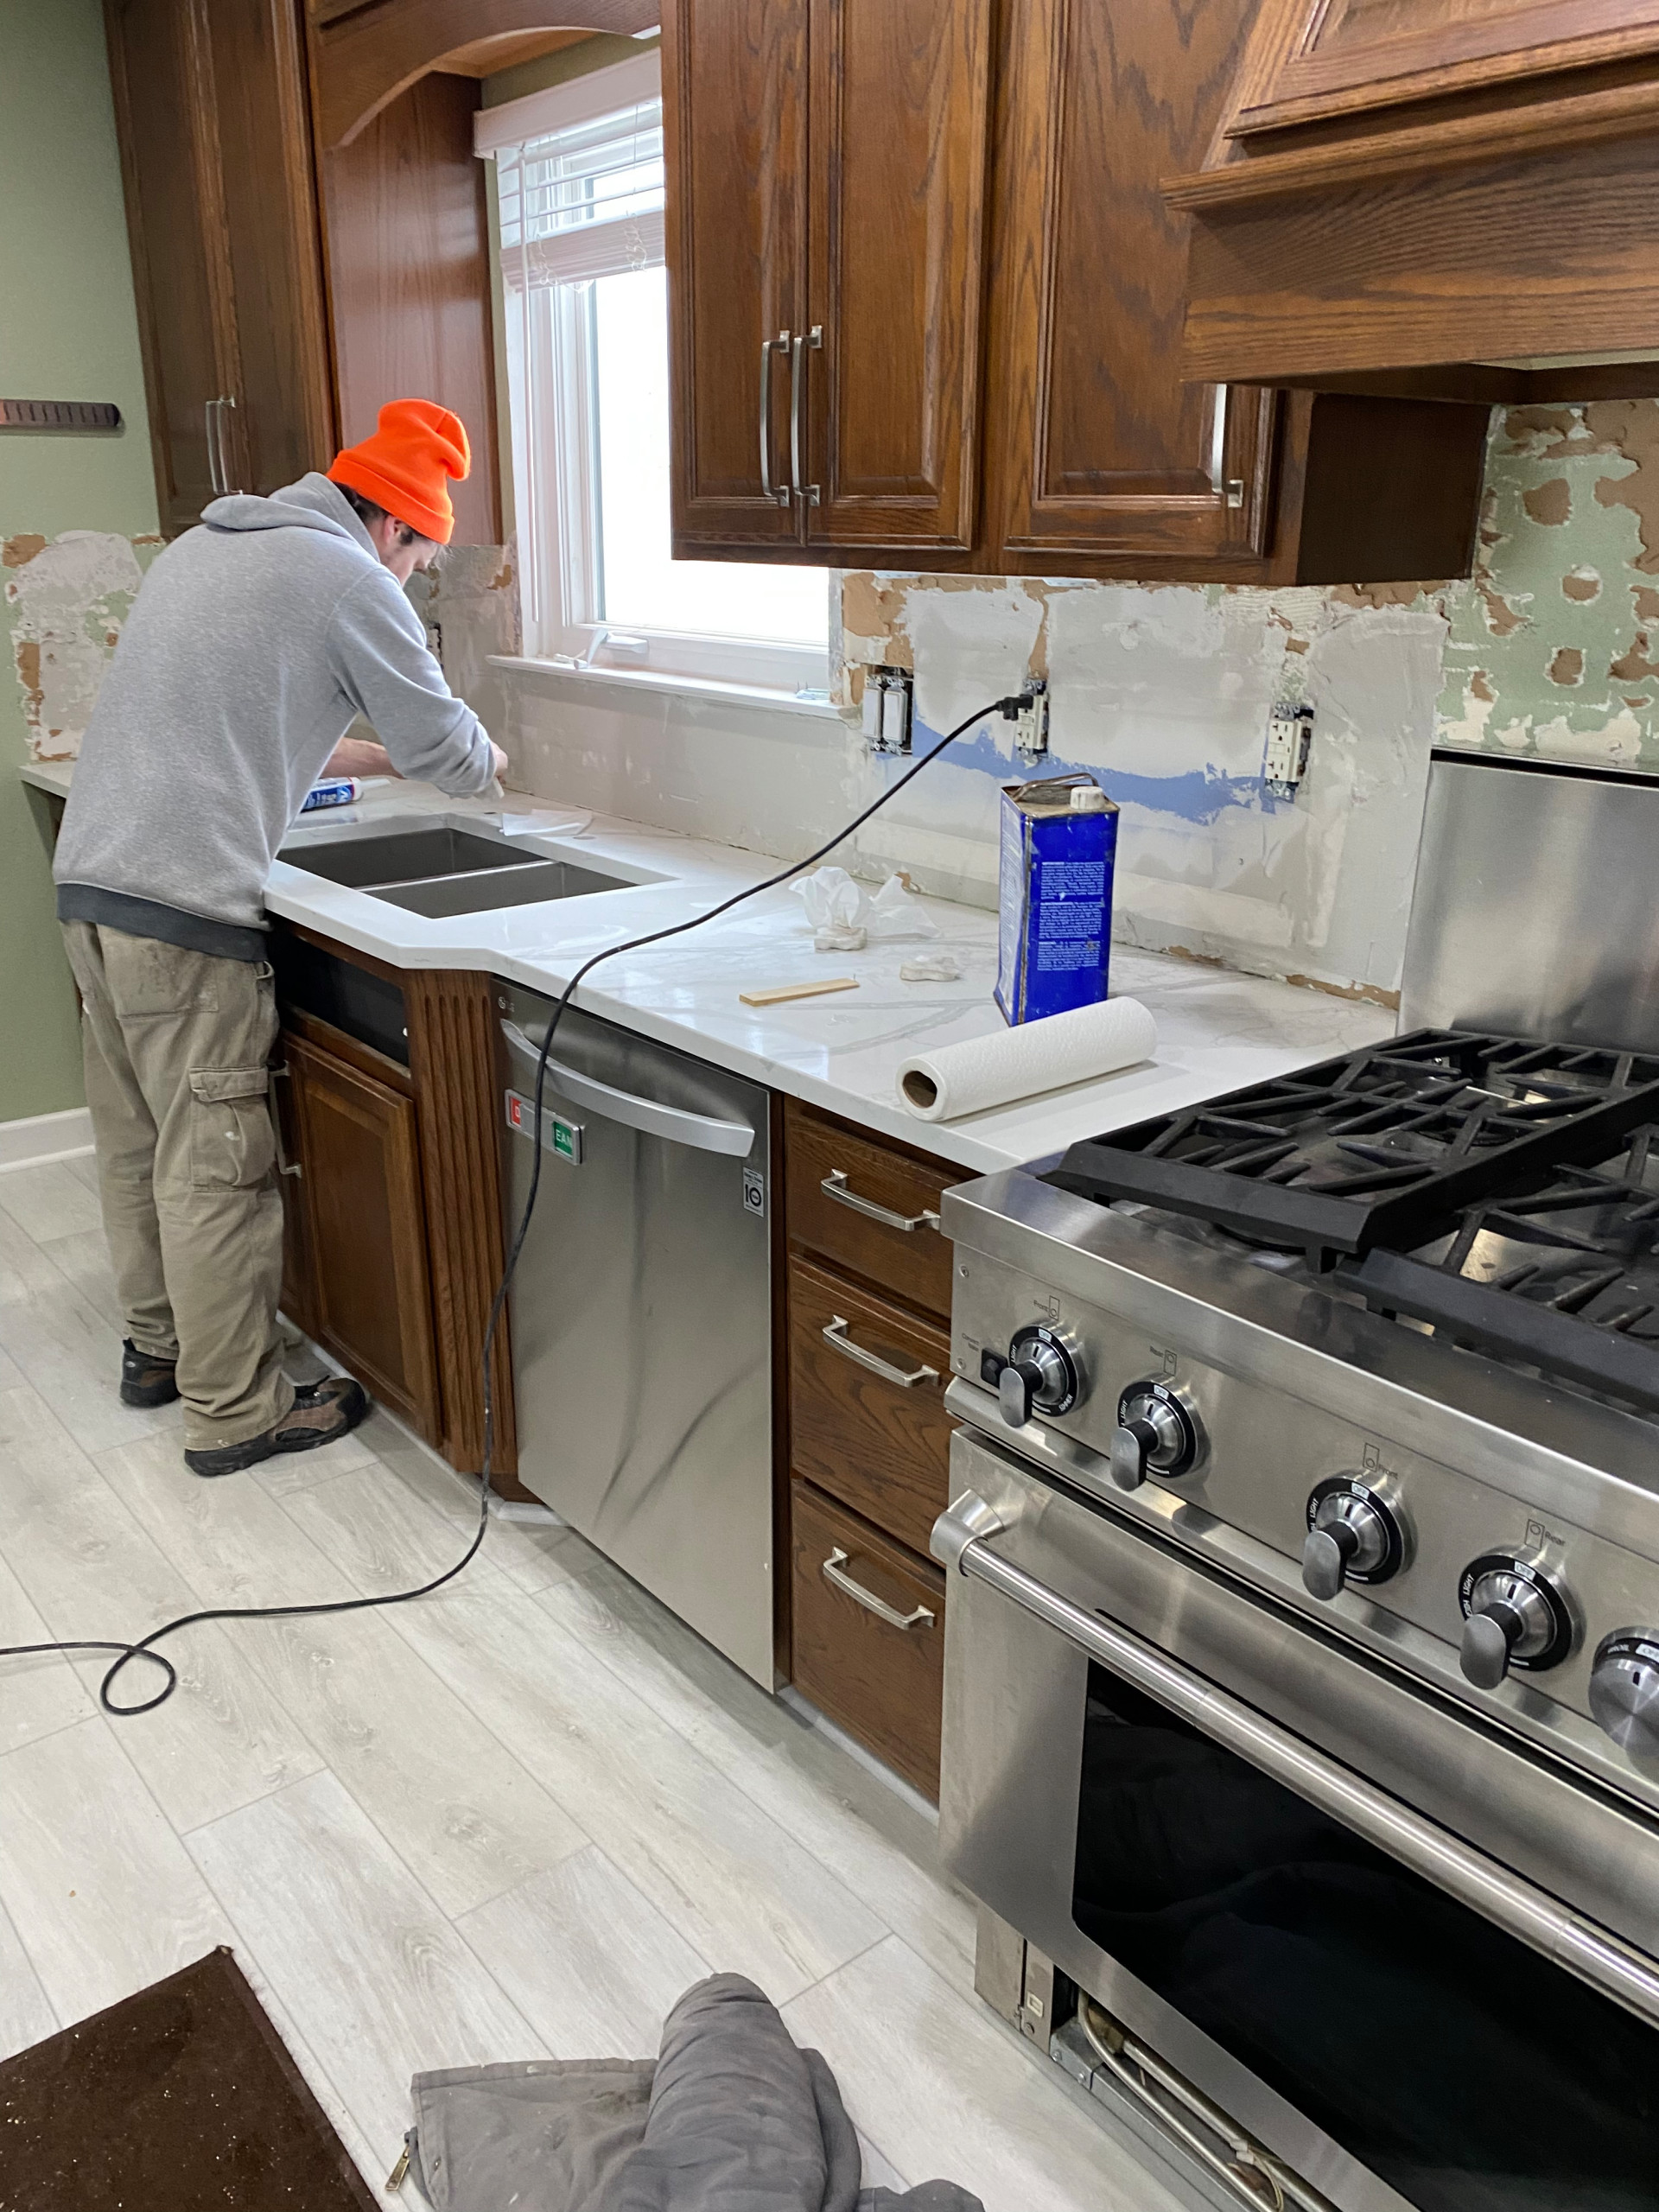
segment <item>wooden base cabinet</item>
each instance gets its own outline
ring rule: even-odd
[[[293,1241],[308,1251],[312,1279],[301,1300],[311,1308],[314,1338],[428,1441],[436,1445],[442,1435],[416,1113],[411,1090],[375,1077],[289,1033],[283,1037],[289,1112],[296,1137],[303,1226]]]
[[[787,1251],[787,1450],[791,1524],[790,1672],[800,1692],[930,1797],[938,1797],[945,1580],[926,1553],[931,1528],[948,1502],[950,1422],[943,1405],[950,1364],[950,1248],[938,1229],[942,1191],[959,1177],[949,1167],[791,1101],[785,1106],[785,1222]]]
[[[505,1255],[499,1138],[503,1072],[497,1061],[497,984],[484,972],[400,970],[287,924],[271,939],[283,1029],[275,1058],[272,1103],[279,1138],[285,1214],[283,1311],[462,1472],[477,1475],[484,1462],[482,1344]],[[493,1414],[493,1487],[507,1498],[531,1500],[518,1480],[508,1320],[504,1312],[494,1340],[491,1375]]]

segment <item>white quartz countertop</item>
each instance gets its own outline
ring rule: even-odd
[[[899,966],[923,947],[919,938],[872,942],[864,952],[818,954],[795,892],[781,887],[702,929],[605,963],[578,990],[577,1006],[976,1172],[991,1172],[1389,1035],[1395,1018],[1377,1006],[1117,946],[1112,954],[1111,990],[1141,998],[1157,1019],[1156,1059],[1119,1073],[948,1123],[920,1121],[900,1103],[896,1071],[912,1051],[997,1032],[1005,1026],[994,1001],[997,922],[989,912],[932,899],[921,901],[963,969],[956,982],[902,982]],[[627,889],[435,921],[277,861],[266,890],[269,911],[397,967],[477,969],[555,995],[592,951],[694,915],[778,869],[765,857],[527,797],[457,801],[420,784],[373,784],[359,804],[305,818],[286,849],[416,817],[465,822],[476,817],[550,855],[628,879]],[[759,1008],[741,1004],[740,992],[842,975],[857,977],[857,990]],[[67,792],[72,763],[28,765],[24,779],[47,791]]]

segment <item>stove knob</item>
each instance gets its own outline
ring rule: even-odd
[[[1109,1443],[1109,1470],[1116,1486],[1130,1491],[1141,1486],[1149,1473],[1172,1478],[1186,1471],[1197,1459],[1198,1437],[1192,1415],[1166,1384],[1146,1382],[1129,1386],[1120,1399],[1119,1421]]]
[[[1606,1637],[1598,1649],[1589,1682],[1589,1700],[1593,1718],[1618,1746],[1637,1759],[1659,1758],[1659,1631],[1630,1629]]]
[[[1336,1477],[1315,1487],[1307,1502],[1307,1533],[1302,1555],[1302,1578],[1306,1587],[1314,1597],[1329,1601],[1338,1596],[1350,1580],[1369,1584],[1387,1580],[1399,1567],[1403,1548],[1401,1525],[1393,1510],[1358,1478]]]
[[[1080,1386],[1073,1354],[1053,1329],[1032,1325],[1015,1333],[1006,1360],[988,1351],[982,1356],[982,1378],[995,1386],[1002,1418],[1012,1427],[1024,1427],[1034,1411],[1054,1415],[1067,1412],[1077,1402]]]
[[[1512,1669],[1538,1672],[1560,1663],[1572,1646],[1572,1624],[1558,1585],[1529,1561],[1506,1554],[1484,1554],[1464,1570],[1459,1595],[1465,1619],[1459,1659],[1463,1674],[1474,1686],[1490,1690],[1499,1686]]]

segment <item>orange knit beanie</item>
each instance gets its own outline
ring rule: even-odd
[[[465,427],[454,414],[429,400],[402,398],[382,406],[373,435],[340,452],[327,474],[332,480],[355,490],[423,536],[447,545],[453,532],[454,515],[447,480],[466,478],[470,469],[470,448]]]

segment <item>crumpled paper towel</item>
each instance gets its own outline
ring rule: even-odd
[[[899,979],[907,982],[928,981],[953,981],[960,978],[961,969],[956,954],[948,948],[939,948],[915,955],[901,963]]]
[[[869,938],[937,938],[940,927],[911,894],[899,874],[892,874],[873,898],[840,866],[826,866],[792,887],[803,900],[808,924],[813,929],[815,948],[820,951],[861,950]]]

